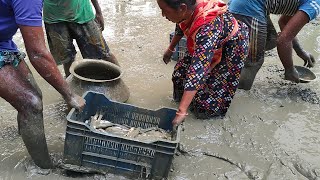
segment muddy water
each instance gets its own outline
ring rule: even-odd
[[[227,115],[224,119],[198,120],[191,115],[187,118],[182,136],[180,150],[175,157],[169,179],[177,180],[252,179],[320,179],[320,117],[319,110],[320,78],[308,84],[295,84],[282,80],[283,70],[275,51],[270,51],[251,91],[238,90]],[[125,74],[123,78],[131,92],[129,103],[148,108],[155,109],[165,106],[176,108],[177,104],[171,102],[172,90],[170,78],[174,63],[165,66],[161,59],[162,54],[168,44],[169,34],[174,29],[174,25],[163,18],[154,0],[109,0],[100,2],[104,13],[106,28],[103,33],[111,49],[118,59]],[[17,133],[16,112],[5,100],[0,100],[0,179],[127,179],[121,176],[111,175],[91,175],[81,176],[66,174],[60,169],[56,169],[47,175],[41,175],[49,172],[39,172],[31,162],[21,139]],[[55,163],[59,163],[62,154],[66,121],[65,117],[66,107],[58,93],[34,72],[37,81],[44,94],[44,111],[46,135],[50,151],[55,159]],[[306,26],[299,35],[300,41],[306,49],[314,54],[318,63],[313,70],[320,77],[320,31],[317,21]],[[22,49],[21,36],[14,37]],[[302,61],[295,56],[295,64],[301,65]]]

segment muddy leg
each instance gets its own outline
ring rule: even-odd
[[[265,51],[268,51],[275,48],[277,44],[277,38],[278,34],[275,28],[271,19],[270,20],[270,16],[268,16],[267,27],[267,39],[266,44]]]
[[[52,164],[51,160],[49,156],[44,132],[43,117],[42,111],[43,111],[41,95],[30,82],[25,75],[21,73],[26,69],[25,63],[20,63],[17,69],[9,65],[4,66],[0,71],[0,96],[10,103],[18,112],[18,119],[19,127],[22,138],[29,153],[34,161],[36,165],[42,168],[51,168]]]
[[[40,96],[41,100],[42,98],[42,94],[41,90],[37,84],[34,78],[32,73],[29,68],[26,64],[25,61],[21,61],[20,64],[20,74],[26,77],[27,77],[27,83],[28,81],[37,92]],[[20,123],[19,121],[17,122],[18,126],[18,134],[21,135],[20,130]],[[19,119],[18,117],[17,119]]]
[[[107,57],[106,60],[110,62],[119,66],[120,66],[118,61],[116,57],[115,57],[113,53],[108,53],[111,55]]]
[[[57,65],[63,65],[63,66],[65,73],[65,78],[67,78],[70,74],[69,69],[72,63],[75,59],[77,53],[75,48],[73,44],[73,37],[72,39],[71,34],[69,31],[68,23],[60,22],[62,23],[58,23],[50,24],[45,23],[45,27],[47,36],[48,43],[50,50],[51,53],[55,60]]]
[[[234,14],[235,17],[245,23],[249,28],[249,51],[247,59],[246,59],[244,68],[242,69],[238,87],[239,89],[250,90],[253,84],[255,78],[264,61],[264,55],[266,44],[267,34],[268,34],[267,30],[268,26],[267,22],[265,23],[259,21],[258,19],[240,15]],[[270,24],[271,23],[272,25],[271,19],[269,23]]]
[[[43,121],[42,104],[41,100],[35,97],[34,96],[34,101],[27,105],[30,107],[24,111],[18,113],[18,121],[20,125],[20,131],[22,138],[29,153],[36,165],[42,168],[47,169],[52,168],[53,166],[49,155],[46,141],[45,136]]]
[[[238,87],[239,89],[250,90],[253,84],[255,78],[264,61],[264,59],[263,59],[258,62],[254,63],[250,63],[250,65],[249,66],[246,62],[244,68],[242,69]]]
[[[117,65],[120,66],[118,61],[115,56],[111,53],[107,43],[103,36],[101,31],[97,23],[93,20],[81,25],[73,26],[72,25],[72,30],[77,43],[81,53],[84,59],[102,59]]]

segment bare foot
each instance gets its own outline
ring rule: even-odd
[[[298,71],[293,67],[289,69],[285,69],[285,80],[288,80],[293,82],[298,83],[300,82],[299,77]]]

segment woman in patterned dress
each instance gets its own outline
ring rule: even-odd
[[[248,52],[248,28],[244,23],[238,22],[231,14],[227,12],[227,6],[224,2],[217,0],[157,0],[159,6],[162,11],[162,15],[168,20],[179,24],[179,27],[187,37],[187,46],[188,50],[185,57],[177,62],[172,77],[174,89],[174,100],[180,101],[179,108],[173,123],[174,125],[179,124],[185,119],[188,109],[191,103],[191,109],[198,118],[208,118],[225,115],[237,88],[241,70]]]
[[[267,41],[267,31],[268,27],[267,23],[269,14],[282,14],[279,20],[279,24],[281,31],[277,39],[277,48],[280,59],[285,69],[285,79],[298,83],[299,81],[299,75],[293,65],[292,53],[292,49],[294,49],[299,57],[303,60],[308,67],[313,67],[315,62],[314,57],[309,53],[303,50],[299,44],[296,36],[303,27],[310,21],[314,19],[319,15],[320,9],[320,0],[231,0],[229,3],[229,10],[235,17],[248,25],[250,32],[250,47],[249,54],[244,67],[241,73],[239,88],[247,90],[251,89],[254,80],[256,75],[264,61],[264,52]]]

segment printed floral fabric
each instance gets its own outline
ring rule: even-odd
[[[220,116],[226,113],[235,93],[239,82],[240,72],[244,65],[244,61],[248,53],[248,49],[249,39],[247,26],[243,22],[238,22],[238,32],[223,44],[224,39],[230,35],[234,27],[233,19],[235,18],[229,13],[227,12],[200,28],[196,36],[195,52],[191,54],[187,52],[184,58],[180,59],[176,65],[172,77],[174,88],[174,97],[177,101],[181,98],[184,90],[189,91],[197,90],[197,93],[193,100],[191,109],[201,112],[205,112],[209,117],[214,116]],[[215,66],[211,71],[210,66],[215,50],[222,47],[223,49],[221,62]]]

